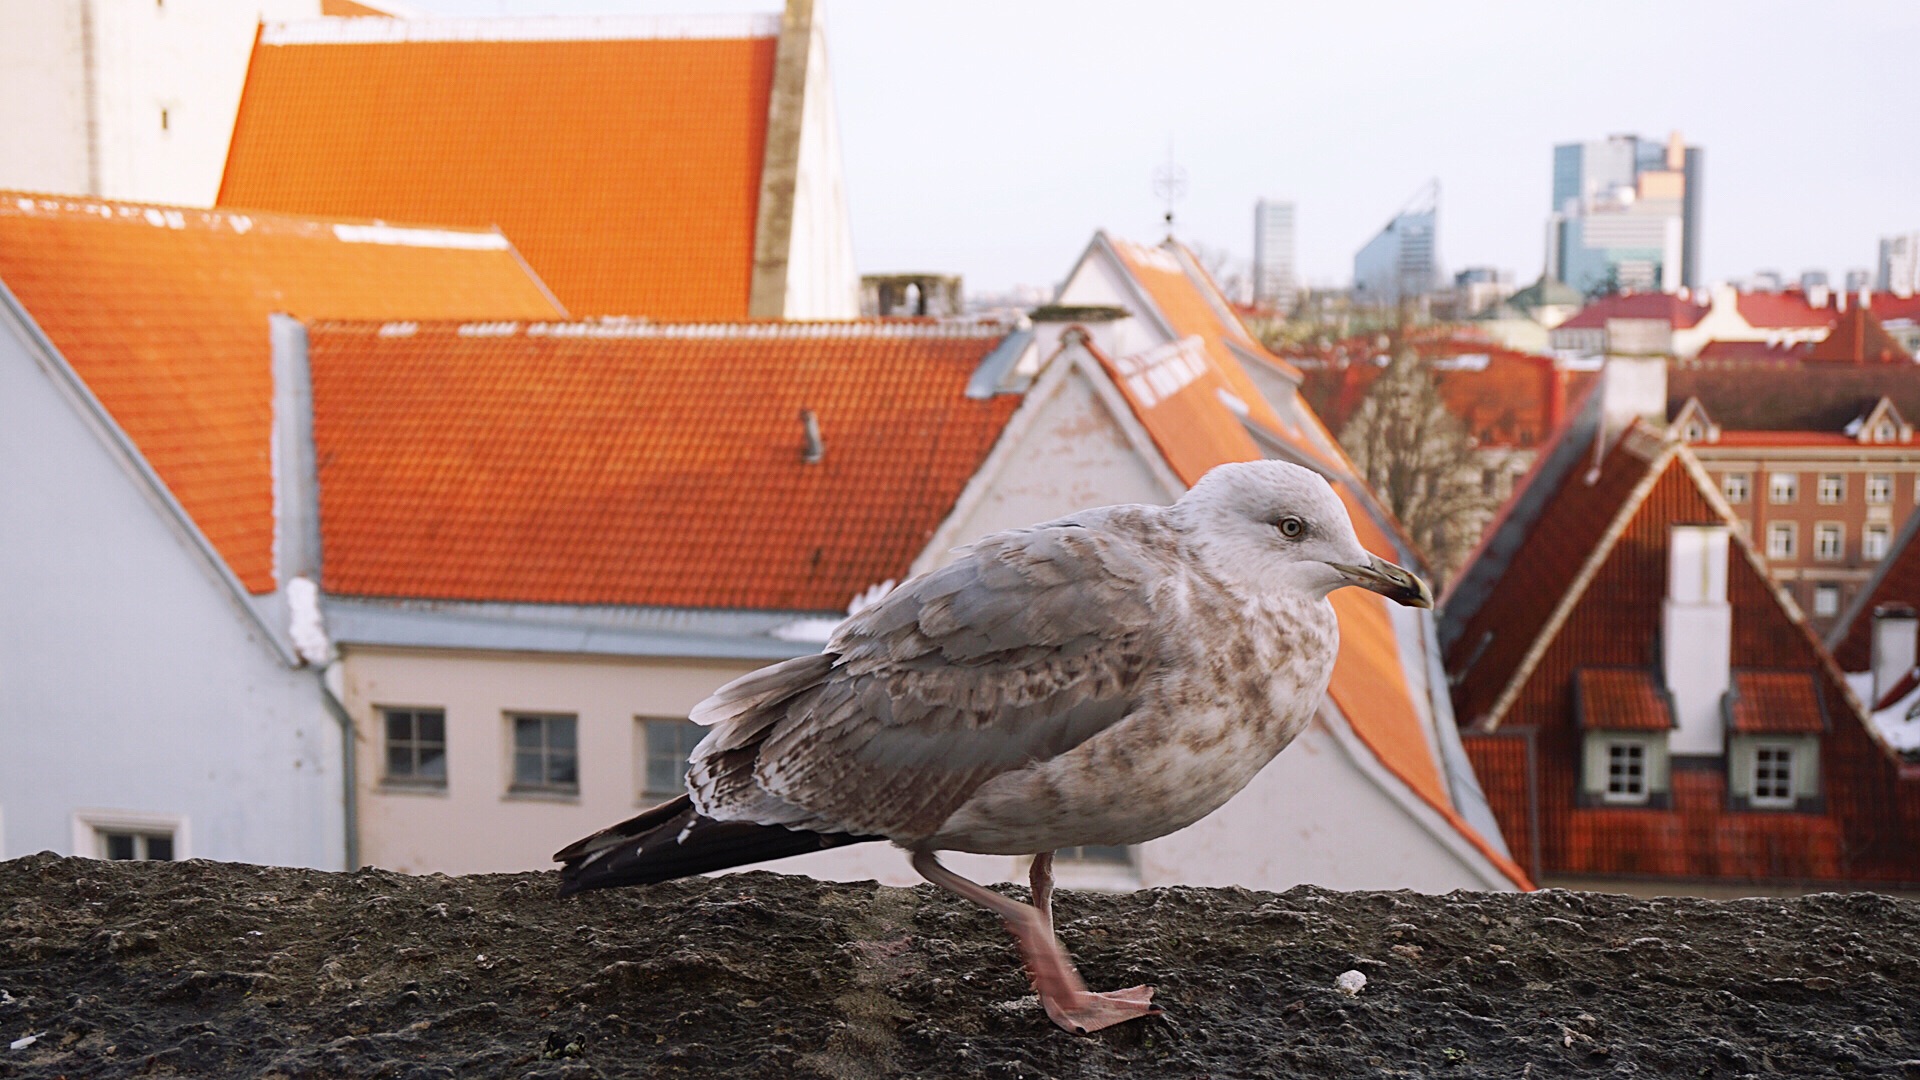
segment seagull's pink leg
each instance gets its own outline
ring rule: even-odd
[[[1049,934],[1053,933],[1051,906],[1053,887],[1052,867],[1055,852],[1044,852],[1036,855],[1030,869],[1030,887],[1033,906],[1041,917],[1044,927]]]
[[[927,880],[1000,915],[1018,943],[1034,987],[1046,1012],[1058,1026],[1081,1035],[1135,1018],[1159,1014],[1164,1011],[1150,1003],[1154,988],[1145,985],[1108,993],[1095,993],[1088,990],[1050,929],[1050,918],[1038,908],[1023,904],[985,888],[943,867],[932,852],[913,852],[911,865]],[[1044,875],[1045,893],[1051,898],[1050,857]],[[1043,875],[1036,871],[1037,882]]]

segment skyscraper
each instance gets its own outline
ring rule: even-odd
[[[1438,184],[1435,180],[1422,189],[1385,227],[1356,254],[1354,262],[1354,295],[1357,303],[1392,307],[1405,298],[1414,298],[1430,294],[1440,282],[1437,236]]]
[[[1551,207],[1547,243],[1547,271],[1552,277],[1583,291],[1614,287],[1665,291],[1702,286],[1700,255],[1704,157],[1702,149],[1685,145],[1677,131],[1664,143],[1632,135],[1617,135],[1598,141],[1555,146]]]
[[[1276,309],[1284,313],[1292,308],[1296,284],[1294,256],[1295,246],[1295,205],[1291,201],[1262,198],[1256,201],[1254,220],[1254,300],[1256,305]]]
[[[1895,293],[1904,296],[1911,295],[1920,290],[1920,233],[1909,233],[1882,238],[1879,245],[1878,273],[1875,286],[1879,291]]]

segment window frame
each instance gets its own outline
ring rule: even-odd
[[[1829,618],[1839,615],[1841,589],[1838,584],[1830,582],[1818,582],[1814,584],[1810,607],[1812,614],[1816,617]]]
[[[1812,556],[1815,561],[1826,562],[1834,562],[1843,561],[1846,556],[1846,530],[1843,522],[1822,521],[1814,523]]]
[[[1797,801],[1795,793],[1797,747],[1790,743],[1778,742],[1756,742],[1753,747],[1750,767],[1748,805],[1755,809],[1775,810],[1793,808]],[[1762,795],[1763,771],[1782,769],[1782,775],[1768,779],[1767,783],[1784,785],[1785,795]],[[1770,763],[1764,760],[1769,755],[1782,756],[1779,761]]]
[[[581,794],[579,742],[579,716],[572,713],[528,711],[512,711],[506,714],[508,794],[576,798]],[[563,749],[571,760],[573,779],[569,782],[551,780],[551,765],[562,749],[552,737],[555,727],[563,723],[569,725],[571,746]],[[540,771],[543,779],[539,781],[522,781],[520,768],[523,751],[536,751],[542,764]],[[539,722],[541,734],[539,745],[535,747],[523,747],[520,736],[521,724],[527,721]]]
[[[1767,527],[1766,550],[1768,558],[1780,560],[1793,559],[1797,557],[1797,525],[1792,522],[1770,522]],[[1776,544],[1777,539],[1785,542]]]
[[[1816,490],[1816,502],[1820,505],[1838,505],[1845,500],[1847,487],[1845,473],[1835,474],[1823,473],[1818,475]]]
[[[1867,475],[1864,487],[1866,503],[1870,505],[1884,505],[1892,503],[1893,477],[1892,473],[1872,473]]]
[[[189,817],[184,815],[101,808],[82,808],[74,812],[71,819],[72,851],[81,856],[106,860],[106,847],[108,834],[132,834],[144,837],[166,836],[172,841],[172,853],[169,861],[182,861],[194,857]]]
[[[684,718],[636,714],[634,718],[636,739],[636,798],[649,804],[685,793],[686,757],[683,753],[678,758],[678,782],[669,788],[655,788],[653,768],[656,761],[665,762],[674,755],[666,754],[656,757],[654,741],[655,725],[674,725],[677,741],[683,741],[689,734],[693,739],[685,744],[687,754],[709,730]]]
[[[1605,772],[1598,789],[1601,803],[1612,806],[1644,806],[1650,801],[1652,792],[1651,777],[1652,754],[1646,742],[1635,739],[1602,739],[1602,747]],[[1624,770],[1617,772],[1616,765],[1622,757],[1638,759],[1628,763],[1637,773],[1637,789],[1615,790],[1615,776],[1624,774]]]
[[[1878,561],[1885,558],[1890,550],[1891,542],[1891,526],[1883,523],[1869,523],[1863,527],[1862,542],[1862,558]]]
[[[1768,474],[1768,500],[1770,505],[1790,505],[1797,502],[1798,492],[1798,472],[1775,472]]]
[[[1730,472],[1723,475],[1721,484],[1723,496],[1730,505],[1745,505],[1751,496],[1751,474],[1744,472]]]
[[[376,706],[375,710],[381,720],[381,784],[397,787],[428,789],[446,789],[448,782],[449,763],[445,708],[436,706]],[[420,772],[422,751],[436,743],[421,737],[420,722],[431,717],[437,720],[440,727],[439,750],[440,774],[436,777]],[[408,750],[412,771],[398,775],[392,769],[396,744],[392,728],[393,719],[407,715],[412,725],[412,737],[399,742]]]

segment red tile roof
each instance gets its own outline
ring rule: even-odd
[[[1913,538],[1920,529],[1920,515],[1915,515],[1902,527],[1893,548],[1881,562],[1867,586],[1856,598],[1839,625],[1831,632],[1828,643],[1836,661],[1845,672],[1870,671],[1873,613],[1878,608],[1893,606],[1920,608],[1920,543]]]
[[[1871,294],[1870,309],[1876,318],[1883,322],[1898,320],[1911,320],[1920,321],[1920,294],[1913,294],[1903,297],[1890,292],[1876,292]]]
[[[267,26],[254,50],[218,205],[501,228],[575,315],[640,315],[662,320],[721,320],[746,318],[778,20],[730,18],[711,31],[670,20],[584,18],[531,20],[337,20]]]
[[[548,318],[562,314],[503,238],[494,232],[408,229],[262,213],[247,214],[0,192],[0,277],[133,441],[246,587],[258,593],[274,589],[272,482],[270,470],[271,382],[268,316],[274,312],[325,318],[469,317]]]
[[[1870,310],[1856,305],[1837,316],[1831,333],[1824,339],[1811,345],[1806,354],[1809,361],[1829,363],[1873,364],[1911,364],[1913,359],[1885,329]]]
[[[1688,400],[1698,398],[1711,418],[1726,431],[1811,432],[1844,433],[1849,425],[1868,416],[1881,398],[1886,396],[1910,423],[1920,419],[1920,364],[1799,364],[1753,368],[1669,366],[1667,382],[1667,417],[1677,417]]]
[[[1736,684],[1746,704],[1735,703],[1734,725],[1758,731],[1815,730],[1822,715],[1833,719],[1821,736],[1821,809],[1813,813],[1733,810],[1723,767],[1672,769],[1670,805],[1627,808],[1589,805],[1578,799],[1584,737],[1575,722],[1576,687],[1596,668],[1650,668],[1658,652],[1670,528],[1675,523],[1726,522],[1703,477],[1683,451],[1634,453],[1632,435],[1606,455],[1592,484],[1584,468],[1575,468],[1546,507],[1470,625],[1495,633],[1477,646],[1474,634],[1456,641],[1449,668],[1463,676],[1455,691],[1457,712],[1469,717],[1517,678],[1502,639],[1519,638],[1531,653],[1495,731],[1469,731],[1464,738],[1503,830],[1536,874],[1920,883],[1920,783],[1869,732],[1841,681],[1797,616],[1788,610],[1737,530],[1728,578]],[[1617,538],[1592,561],[1580,553],[1593,545],[1592,518],[1618,521]],[[1570,599],[1557,631],[1544,634],[1539,609],[1559,607]],[[1569,545],[1567,531],[1589,538]],[[1656,442],[1640,428],[1642,446]]]
[[[1757,329],[1787,329],[1816,330],[1832,326],[1836,314],[1830,307],[1812,305],[1804,293],[1795,288],[1775,293],[1765,292],[1743,292],[1735,294],[1737,310],[1747,323]]]
[[[1747,365],[1759,362],[1781,362],[1797,366],[1806,354],[1805,344],[1790,346],[1762,341],[1734,340],[1713,340],[1705,344],[1687,365],[1704,365],[1720,363],[1736,365]]]
[[[1604,329],[1609,319],[1662,319],[1675,329],[1689,328],[1697,324],[1708,310],[1708,306],[1667,293],[1623,293],[1599,298],[1554,329]]]
[[[1735,671],[1732,678],[1733,693],[1729,703],[1730,728],[1734,733],[1756,735],[1819,734],[1826,726],[1814,674],[1810,671]]]
[[[1547,441],[1565,419],[1570,404],[1596,376],[1593,372],[1564,369],[1551,357],[1510,350],[1480,339],[1449,333],[1416,336],[1408,342],[1421,359],[1430,362],[1434,382],[1448,408],[1483,448],[1533,447]],[[1353,338],[1322,349],[1304,350],[1294,358],[1304,372],[1301,392],[1321,419],[1336,431],[1342,430],[1381,372],[1384,350],[1368,338]]]
[[[1001,330],[910,323],[796,323],[711,326],[584,323],[495,327],[423,323],[409,336],[392,336],[369,324],[320,324],[311,328],[325,590],[348,596],[838,612],[875,582],[902,578],[991,448],[1020,399],[1009,394],[978,401],[964,396],[968,378],[1003,337]],[[826,453],[818,463],[805,463],[802,409],[816,413]]]
[[[1627,731],[1667,731],[1675,726],[1670,705],[1651,672],[1644,668],[1581,668],[1574,675],[1575,708],[1579,725],[1586,729]]]

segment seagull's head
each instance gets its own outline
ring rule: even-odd
[[[1244,582],[1258,590],[1289,589],[1321,597],[1348,585],[1366,588],[1405,606],[1432,608],[1433,600],[1427,584],[1404,568],[1369,553],[1359,542],[1346,508],[1325,478],[1308,468],[1271,460],[1222,465],[1208,472],[1178,503],[1174,512],[1211,571],[1228,580]]]

